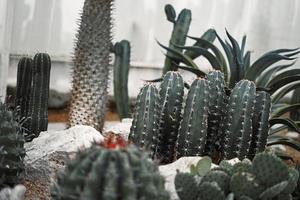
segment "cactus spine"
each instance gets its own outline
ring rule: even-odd
[[[77,38],[77,43],[75,49],[72,87],[71,98],[71,102],[68,125],[73,126],[78,124],[89,125],[101,131],[104,123],[105,111],[107,99],[107,91],[109,68],[111,37],[111,14],[112,0],[85,0],[78,33]]]
[[[224,74],[219,71],[212,71],[208,73],[207,77],[209,89],[209,93],[208,100],[209,105],[208,126],[207,135],[205,149],[205,153],[211,156],[216,148],[218,148],[216,144],[221,142],[217,139],[222,137],[221,133],[220,135],[221,130],[221,126],[223,122],[226,111],[226,101],[227,97],[225,91],[225,87]]]
[[[116,104],[116,105],[120,119],[130,117],[130,109],[128,91],[128,78],[130,63],[130,45],[129,41],[125,40],[120,41],[122,42],[117,42],[114,47],[115,60],[114,63],[114,97]]]
[[[191,21],[191,11],[187,9],[183,9],[179,14],[176,20],[176,13],[173,7],[169,4],[168,3],[165,7],[165,11],[168,21],[172,22],[174,26],[173,27],[171,38],[169,42],[169,48],[176,50],[180,52],[183,51],[179,48],[174,46],[175,45],[184,46],[186,41],[187,35]],[[164,75],[167,71],[171,71],[175,70],[173,62],[174,61],[169,57],[174,55],[172,53],[168,51],[165,60],[163,71]]]
[[[158,108],[158,90],[153,84],[149,83],[144,86],[141,90],[137,98],[136,109],[133,120],[132,125],[130,130],[129,139],[131,141],[135,144],[150,151],[152,156],[156,153],[157,147],[157,140],[158,142],[157,133],[157,120],[158,114],[157,116]]]
[[[151,200],[155,199],[162,200],[168,200],[169,196],[164,187],[164,179],[159,173],[157,167],[149,159],[147,155],[143,153],[133,146],[129,146],[123,149],[107,149],[101,148],[94,144],[92,147],[83,151],[78,153],[75,159],[68,164],[64,172],[58,176],[57,184],[52,188],[52,198],[55,200],[71,199],[76,200],[86,199],[91,200],[130,200]]]
[[[15,102],[15,108],[17,108],[20,119],[25,119],[28,117],[30,102],[30,96],[32,84],[32,65],[33,61],[32,59],[27,57],[22,57],[24,58],[21,58],[18,64],[17,79],[16,93]]]
[[[252,120],[253,126],[253,133],[251,141],[250,150],[249,148],[248,156],[249,158],[253,158],[256,154],[265,150],[265,148],[267,141],[269,127],[269,123],[268,123],[271,105],[271,99],[270,95],[266,92],[262,91],[258,91],[256,95],[256,101],[254,109],[253,122]]]
[[[160,86],[159,95],[159,101],[160,109],[159,107],[158,130],[158,157],[162,158],[161,163],[169,163],[173,161],[175,157],[175,147],[178,134],[178,130],[180,122],[182,118],[181,114],[182,106],[184,91],[184,84],[183,80],[181,76],[178,72],[170,71],[164,75],[163,80]]]
[[[14,118],[13,113],[7,110],[6,109],[4,104],[0,103],[0,162],[0,188],[4,186],[12,186],[16,184],[20,181],[24,168],[23,160],[25,155],[24,143],[24,139],[23,135],[20,131],[20,127]]]
[[[228,108],[229,109],[226,117],[225,138],[225,142],[223,155],[225,159],[230,159],[236,157],[242,159],[246,157],[249,150],[252,133],[252,120],[254,109],[256,93],[256,88],[254,83],[250,81],[244,80],[239,81],[232,91],[230,96]]]
[[[29,119],[26,121],[25,126],[27,129],[25,134],[26,142],[31,140],[39,135],[41,131],[46,131],[48,126],[48,107],[49,89],[50,77],[51,63],[50,56],[45,53],[39,53],[34,56],[33,62],[32,77],[32,87],[31,91],[30,104]]]
[[[206,141],[207,129],[208,107],[208,81],[204,79],[198,78],[192,84],[189,90],[187,97],[183,114],[183,118],[180,124],[179,133],[177,144],[177,158],[184,156],[196,156],[204,154],[204,149]]]

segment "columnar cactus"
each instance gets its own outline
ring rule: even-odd
[[[24,58],[21,58],[18,64],[17,79],[16,91],[15,102],[15,107],[18,111],[18,116],[19,114],[20,119],[25,119],[28,117],[30,102],[30,97],[32,86],[32,67],[33,61],[32,59],[27,57],[22,57]]]
[[[198,78],[192,84],[189,90],[187,97],[183,114],[183,118],[180,124],[178,139],[177,144],[177,157],[188,156],[195,156],[202,155],[204,152],[205,143],[206,143],[207,132],[208,106],[209,108],[208,99],[208,91],[209,93],[208,81],[204,79]]]
[[[268,123],[271,106],[271,99],[270,95],[266,92],[262,91],[258,91],[256,95],[256,101],[254,109],[254,113],[252,121],[253,127],[253,132],[250,147],[248,154],[248,158],[253,158],[256,154],[265,150],[265,146],[266,146],[269,129],[269,123]]]
[[[160,86],[159,95],[159,106],[158,129],[158,157],[162,159],[161,162],[164,163],[169,163],[173,161],[175,157],[175,147],[177,139],[179,125],[182,118],[181,113],[183,100],[184,90],[184,84],[183,80],[181,76],[178,72],[170,71],[164,75],[163,80]]]
[[[46,131],[48,126],[48,107],[49,89],[50,77],[51,63],[50,56],[45,53],[39,53],[34,56],[33,62],[32,75],[32,87],[30,97],[30,107],[28,117],[30,117],[26,120],[25,125],[26,129],[25,134],[26,142],[31,140],[39,135],[41,131]]]
[[[155,199],[162,200],[168,200],[169,196],[164,187],[164,178],[159,174],[157,166],[150,161],[148,156],[133,146],[126,147],[122,141],[120,145],[111,143],[105,146],[108,148],[100,147],[99,145],[95,144],[90,148],[78,153],[75,159],[68,163],[63,173],[59,174],[57,183],[52,190],[52,198],[56,200],[64,200],[68,199],[79,200],[129,200],[151,200]]]
[[[208,125],[206,142],[205,149],[205,153],[211,156],[212,156],[214,150],[218,149],[220,144],[220,139],[222,136],[222,127],[224,127],[224,117],[226,112],[227,98],[225,91],[225,85],[224,74],[219,71],[212,71],[208,73],[207,77],[206,77],[208,81],[209,91],[208,101],[209,105]]]
[[[288,167],[282,160],[275,156],[267,153],[258,153],[252,162],[246,159],[241,162],[231,165],[225,161],[221,162],[219,167],[212,169],[203,175],[196,174],[192,175],[188,173],[178,173],[175,178],[175,186],[178,195],[181,200],[186,199],[186,196],[191,196],[190,200],[195,200],[199,199],[204,200],[223,200],[227,199],[246,200],[281,199],[292,199],[291,193],[295,190],[299,176],[297,170]],[[187,184],[187,179],[189,180]]]
[[[181,52],[183,50],[179,48],[174,45],[184,46],[186,41],[188,31],[190,26],[191,20],[191,11],[187,9],[183,9],[179,14],[176,20],[176,13],[172,5],[168,4],[165,7],[165,11],[168,22],[169,20],[174,25],[171,37],[169,43],[169,48],[176,50]],[[164,75],[167,71],[171,71],[174,70],[174,65],[172,59],[169,57],[174,55],[172,53],[168,51],[165,60],[163,71]]]
[[[142,88],[137,98],[136,109],[133,119],[132,125],[130,130],[129,139],[131,141],[138,146],[146,149],[150,151],[152,156],[156,155],[158,138],[157,133],[158,129],[157,123],[158,113],[157,115],[158,109],[158,91],[154,84],[148,83]]]
[[[114,76],[113,82],[114,80],[114,97],[116,104],[117,109],[120,119],[130,117],[130,109],[128,91],[128,78],[130,63],[130,45],[129,41],[125,40],[120,41],[122,42],[117,42],[114,46],[114,51],[115,57],[114,64],[114,68],[113,72]]]
[[[223,155],[224,159],[230,159],[236,157],[242,159],[246,157],[248,153],[250,145],[253,130],[252,125],[252,121],[255,103],[256,93],[256,88],[254,83],[246,80],[242,80],[236,84],[231,93],[228,105],[228,110],[225,123],[226,123],[225,129],[225,133]]]
[[[99,130],[103,128],[107,98],[107,92],[108,82],[111,38],[111,14],[112,0],[85,0],[78,33],[77,36],[77,43],[75,48],[74,63],[72,87],[71,97],[71,101],[68,126],[73,126],[78,124],[89,125]]]
[[[24,143],[24,135],[20,132],[20,128],[14,117],[12,112],[7,110],[6,109],[4,104],[0,103],[0,178],[0,188],[6,186],[12,186],[20,182],[24,168],[23,162],[25,154]]]

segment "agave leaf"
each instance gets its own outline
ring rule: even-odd
[[[216,37],[216,34],[214,29],[208,29],[200,38],[190,37],[192,39],[197,41],[193,44],[193,46],[198,47],[205,48],[203,49],[207,49],[210,47],[206,44],[208,43],[204,43],[201,41],[199,40],[203,40],[210,43],[213,43]],[[198,53],[200,52],[196,52],[191,50],[187,50],[183,53],[188,56],[192,59],[194,59],[202,55]]]
[[[300,81],[300,75],[291,75],[293,76],[289,76],[275,81],[271,84],[268,85],[268,88],[270,88],[270,94],[272,94],[282,87],[286,85],[296,81]]]
[[[281,91],[276,92],[273,96],[272,94],[272,103],[274,104],[278,103],[279,100],[288,93],[293,90],[299,87],[300,87],[300,83],[299,81],[295,81],[297,82],[294,82],[288,85],[283,86],[280,90]]]
[[[276,124],[282,124],[287,126],[291,129],[299,133],[300,133],[300,127],[292,120],[288,118],[273,118],[269,120],[270,127],[271,127]]]
[[[270,67],[262,72],[262,76],[261,74],[255,81],[257,86],[266,87],[269,82],[276,73],[277,72],[283,69],[285,69],[295,64],[295,61],[289,64],[283,65],[278,65]]]
[[[160,82],[164,79],[161,77],[159,78],[158,78],[150,80],[144,80],[142,81],[155,83],[157,82]]]
[[[244,57],[244,71],[245,71],[250,67],[251,53],[250,51],[247,51]]]
[[[277,81],[281,79],[295,75],[300,75],[300,70],[299,68],[297,69],[293,69],[285,70],[280,73],[273,78],[272,79],[267,86],[268,87]]]
[[[184,63],[185,64],[194,68],[198,68],[196,64],[195,64],[191,58],[178,51],[167,47],[163,45],[159,42],[157,40],[157,42],[159,45],[160,46],[164,49],[168,51],[169,51],[175,55],[177,56],[172,58],[175,60],[179,60],[179,61]]]
[[[250,68],[246,71],[245,77],[249,80],[250,80],[254,81],[256,77],[258,77],[262,72],[275,63],[280,61],[283,60],[294,60],[294,58],[286,57],[288,56],[281,55],[274,53],[267,53],[254,62]]]
[[[287,53],[299,50],[300,48],[295,48],[293,49],[278,49],[267,52],[266,54],[271,53],[277,53],[275,54],[283,53]]]
[[[213,68],[217,70],[221,70],[221,64],[215,56],[210,52],[206,49],[200,47],[188,46],[182,46],[174,45],[175,47],[180,48],[186,50],[191,50],[199,53],[203,56],[209,61]]]
[[[246,42],[247,37],[245,34],[242,39],[241,46],[241,55],[244,55]]]
[[[272,118],[277,118],[285,114],[294,110],[300,110],[300,103],[299,103],[297,104],[296,104],[285,106],[279,109],[274,112],[272,112],[271,117]]]
[[[198,69],[193,68],[186,66],[181,66],[177,65],[177,67],[186,71],[188,71],[194,73],[196,75],[198,76],[196,77],[203,77],[207,74],[202,71]]]
[[[272,138],[271,136],[268,137],[267,146],[276,145],[280,144],[283,145],[289,146],[296,150],[300,152],[300,144],[297,142],[289,138],[284,136],[276,137]]]

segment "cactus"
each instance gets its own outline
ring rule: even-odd
[[[258,152],[261,152],[265,150],[265,146],[266,146],[269,128],[269,123],[268,123],[271,105],[271,100],[270,95],[266,92],[262,91],[258,91],[256,97],[256,101],[254,109],[253,122],[252,120],[253,128],[253,133],[249,150],[248,155],[249,158],[253,158]]]
[[[20,131],[20,127],[14,118],[14,114],[6,109],[4,104],[0,103],[0,178],[0,188],[7,186],[13,186],[21,180],[24,169],[24,165],[23,162],[25,154],[24,143],[24,139],[23,135]]]
[[[157,127],[157,122],[158,114],[157,116],[158,108],[158,89],[152,84],[150,83],[145,85],[141,90],[137,98],[136,109],[133,119],[132,125],[130,130],[129,139],[131,141],[138,146],[146,149],[150,151],[151,156],[155,156],[157,149],[158,136],[157,131],[158,125]]]
[[[120,119],[127,118],[131,117],[130,116],[130,108],[128,92],[128,78],[130,63],[130,45],[129,41],[125,40],[120,41],[122,42],[117,42],[114,46],[114,52],[115,56],[114,65],[114,72],[113,70],[114,77],[114,97],[116,104],[117,109]]]
[[[173,7],[169,4],[168,3],[165,7],[165,11],[168,21],[170,21],[174,25],[171,37],[169,43],[169,48],[182,52],[181,48],[175,47],[175,45],[184,46],[186,41],[187,35],[191,21],[191,11],[187,9],[183,9],[179,14],[176,20],[176,13]],[[169,57],[175,56],[170,52],[168,50],[165,60],[164,64],[163,73],[164,74],[168,71],[173,71],[175,70],[173,62],[171,58]],[[177,64],[179,64],[178,61],[173,61]]]
[[[219,71],[212,71],[208,73],[207,77],[209,89],[209,95],[208,100],[209,104],[208,127],[207,132],[207,136],[205,148],[205,153],[211,156],[212,156],[214,150],[218,149],[218,147],[221,141],[219,140],[221,137],[221,131],[222,123],[224,122],[224,118],[226,111],[226,101],[227,97],[225,91],[225,87],[224,74]]]
[[[218,199],[222,200],[229,199],[243,200],[280,199],[292,199],[291,196],[292,192],[296,189],[299,176],[299,173],[295,169],[287,167],[283,161],[274,155],[266,153],[258,153],[252,162],[246,159],[239,163],[237,163],[232,166],[223,162],[219,167],[213,169],[209,172],[202,176],[196,174],[182,173],[178,173],[175,178],[175,184],[178,195],[182,200],[181,194],[185,194],[185,196],[192,195],[193,199]]]
[[[15,108],[18,109],[18,114],[21,120],[22,119],[27,119],[29,111],[30,101],[30,96],[32,85],[32,65],[33,61],[32,59],[27,57],[22,57],[24,58],[21,58],[18,64],[17,78],[17,82],[15,100]]]
[[[234,88],[230,96],[228,108],[229,109],[226,117],[225,136],[224,143],[225,143],[223,148],[224,152],[222,152],[225,159],[230,159],[236,157],[242,159],[246,157],[249,150],[252,134],[252,120],[254,109],[256,93],[256,88],[254,83],[246,80],[241,80]]]
[[[173,161],[175,157],[175,147],[178,134],[178,130],[180,122],[182,118],[181,114],[182,106],[184,91],[184,83],[181,75],[177,72],[170,71],[165,74],[162,82],[160,86],[159,95],[159,102],[160,108],[159,106],[158,129],[158,157],[163,159],[160,161],[163,163],[169,163]]]
[[[169,196],[164,187],[164,178],[159,174],[157,166],[150,161],[147,154],[145,154],[133,146],[124,147],[122,141],[121,145],[103,145],[109,147],[108,149],[95,144],[91,147],[78,153],[75,159],[68,163],[63,173],[58,176],[57,184],[52,187],[52,198],[56,200],[71,199],[75,200],[79,199],[100,200],[118,199],[121,200],[125,199],[140,200],[151,200],[155,199],[162,200],[168,200]],[[113,148],[115,146],[118,148]]]
[[[73,126],[79,124],[92,126],[98,130],[102,130],[104,122],[106,104],[107,102],[107,92],[109,68],[109,63],[110,57],[109,57],[111,42],[111,14],[112,0],[85,0],[78,33],[77,38],[77,43],[75,48],[74,63],[72,86],[70,111],[69,116],[68,126]]]
[[[28,117],[30,117],[26,121],[24,125],[26,129],[25,132],[25,137],[26,141],[31,141],[34,137],[38,137],[41,131],[46,131],[48,126],[48,107],[49,89],[50,77],[51,63],[50,56],[45,53],[39,53],[34,56],[33,62],[32,75],[32,85],[30,97],[30,106]]]
[[[179,133],[177,144],[177,158],[184,156],[196,156],[204,154],[204,149],[206,141],[207,129],[208,107],[208,92],[209,90],[208,85],[208,81],[204,79],[197,78],[192,84],[189,90],[185,104],[184,112],[183,114],[183,118],[180,124]]]

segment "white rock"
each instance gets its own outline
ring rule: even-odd
[[[118,123],[112,122],[114,123],[110,122],[111,123],[107,122],[105,125],[103,131],[104,133],[111,132],[115,132],[113,133],[122,135],[127,141],[130,132],[130,128],[132,124],[132,119],[130,118],[126,118],[121,121],[123,122],[116,122]]]
[[[89,126],[74,126],[69,129],[65,130],[57,131],[50,131],[42,132],[38,138],[36,138],[31,142],[25,144],[26,155],[25,158],[25,179],[30,182],[39,183],[44,183],[49,186],[59,171],[64,168],[65,163],[68,159],[68,157],[76,152],[80,149],[90,147],[93,142],[101,142],[104,138],[98,131],[93,128]]]
[[[0,200],[24,200],[25,194],[26,189],[25,186],[21,185],[17,185],[13,188],[5,188],[0,191]]]

